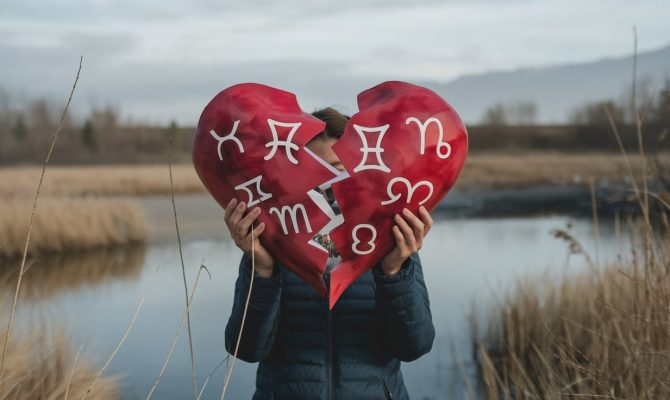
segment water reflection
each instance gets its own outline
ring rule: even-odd
[[[44,300],[65,292],[75,291],[84,286],[93,286],[101,284],[106,284],[112,281],[130,281],[138,279],[144,263],[146,252],[146,244],[83,251],[79,252],[47,255],[28,260],[21,285],[21,300],[36,301]],[[6,261],[0,265],[0,290],[3,295],[14,295],[20,264],[20,260]]]
[[[548,279],[585,267],[584,257],[571,256],[565,243],[552,237],[551,230],[558,228],[567,229],[579,240],[586,251],[595,251],[593,227],[590,220],[559,216],[545,217],[493,219],[437,219],[421,253],[437,336],[432,352],[412,363],[402,365],[402,372],[413,399],[465,398],[464,376],[472,374],[471,350],[467,319],[473,299],[482,305],[490,304],[509,290],[518,278],[541,273],[549,267]],[[129,338],[110,366],[110,372],[124,375],[122,391],[124,400],[145,398],[169,350],[184,309],[181,270],[177,243],[163,243],[122,251],[112,250],[82,255],[55,257],[34,264],[25,276],[24,296],[32,301],[22,302],[18,316],[31,316],[35,310],[66,325],[74,349],[84,345],[91,357],[103,361],[109,356],[123,334],[141,297],[148,297]],[[190,240],[183,248],[189,282],[193,280],[203,257],[213,279],[202,278],[195,296],[192,312],[193,338],[199,383],[226,357],[224,342],[225,325],[231,309],[235,282],[241,253],[229,240]],[[192,396],[190,365],[186,333],[182,331],[176,351],[155,395],[159,399],[183,399]],[[249,399],[254,390],[256,365],[237,360],[227,398]],[[618,253],[627,254],[626,238],[617,239],[612,223],[600,221],[601,260],[613,260]],[[204,399],[219,398],[223,380],[223,367],[209,382]],[[3,272],[3,290],[7,291],[8,273]]]

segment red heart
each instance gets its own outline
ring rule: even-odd
[[[359,276],[378,262],[393,248],[392,217],[404,207],[416,212],[422,203],[430,211],[442,200],[457,178],[467,156],[467,133],[458,115],[444,100],[427,88],[391,80],[358,94],[359,112],[351,117],[342,138],[333,146],[349,173],[338,176],[303,146],[326,127],[322,121],[301,111],[294,94],[260,84],[248,83],[231,86],[218,94],[204,109],[196,130],[193,149],[193,161],[197,172],[206,187],[223,208],[233,196],[262,209],[259,219],[267,225],[260,240],[277,261],[301,278],[325,297],[327,292],[323,279],[328,253],[311,238],[328,224],[330,229],[335,221],[325,213],[323,197],[312,189],[330,181],[345,221],[330,234],[344,260],[332,270],[330,298],[331,309],[347,287]]]

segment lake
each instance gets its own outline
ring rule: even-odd
[[[144,399],[158,374],[171,345],[184,310],[183,283],[176,240],[160,240],[147,246],[50,257],[48,261],[36,261],[24,277],[23,295],[17,311],[17,331],[45,325],[50,329],[64,329],[71,339],[73,354],[83,344],[85,357],[102,365],[123,335],[141,298],[146,295],[146,301],[126,342],[110,366],[109,372],[121,375],[123,399]],[[409,392],[414,399],[463,398],[463,374],[471,375],[474,370],[467,322],[473,300],[484,309],[513,289],[517,279],[535,275],[542,279],[555,279],[563,274],[581,270],[586,264],[582,255],[569,255],[568,245],[551,234],[552,229],[566,229],[578,239],[594,260],[596,249],[592,220],[560,215],[522,218],[445,218],[435,214],[436,222],[420,251],[437,335],[432,351],[415,362],[404,364],[402,369]],[[199,383],[225,358],[224,333],[231,306],[241,253],[222,233],[211,237],[186,238],[183,249],[190,286],[203,257],[212,277],[203,274],[195,296],[191,315],[197,372]],[[185,328],[181,334],[175,354],[153,398],[159,399],[184,399],[193,397],[187,335]],[[256,365],[237,360],[226,399],[249,399],[254,389]],[[628,237],[616,238],[612,220],[600,223],[600,260],[612,260],[619,254],[628,255]],[[203,398],[218,399],[222,388],[224,368],[220,368],[209,382]],[[6,293],[12,293],[6,277],[3,281]]]

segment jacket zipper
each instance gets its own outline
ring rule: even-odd
[[[332,387],[333,386],[332,379],[333,370],[332,363],[332,315],[331,317],[332,312],[329,306],[330,282],[330,272],[328,272],[328,279],[327,286],[328,292],[327,290],[328,295],[326,299],[327,319],[328,324],[327,327],[327,334],[328,342],[327,349],[328,353],[327,358],[327,400],[333,400]]]

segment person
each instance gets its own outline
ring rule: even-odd
[[[308,400],[409,399],[400,368],[401,362],[414,361],[431,350],[435,335],[428,295],[418,251],[433,222],[427,210],[421,206],[418,215],[406,210],[394,217],[393,233],[396,245],[380,262],[358,278],[343,294],[331,311],[327,301],[297,276],[278,264],[257,239],[254,244],[255,273],[251,278],[251,238],[258,239],[265,229],[264,223],[252,224],[260,213],[258,206],[249,210],[244,203],[233,198],[225,209],[225,222],[235,243],[243,252],[235,287],[233,307],[225,331],[226,349],[232,356],[235,352],[250,284],[254,280],[237,354],[237,358],[251,363],[259,362],[253,400],[269,399]],[[305,145],[314,153],[342,172],[344,167],[331,147],[342,135],[348,118],[331,107],[311,113],[326,123],[326,129]],[[338,262],[338,256],[331,254],[323,281],[328,285],[330,269]]]

